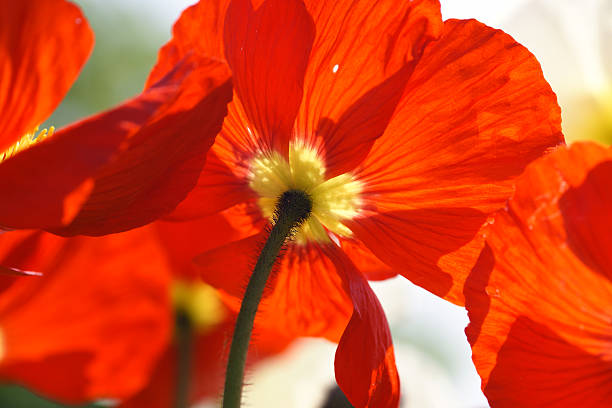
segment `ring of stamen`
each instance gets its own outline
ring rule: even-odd
[[[279,197],[285,192],[291,190],[297,190],[305,192],[312,199],[312,208],[311,215],[301,225],[295,235],[295,241],[302,244],[309,241],[318,242],[330,242],[330,232],[342,237],[348,237],[352,235],[352,231],[343,223],[357,216],[361,207],[361,193],[363,189],[363,184],[348,172],[329,179],[325,177],[326,169],[323,161],[315,150],[298,141],[294,141],[290,144],[288,161],[277,152],[260,153],[250,161],[249,186],[259,195],[258,204],[264,216],[272,220],[274,219],[274,211]]]
[[[52,125],[49,129],[44,129],[39,132],[39,127],[37,126],[32,132],[28,132],[20,139],[0,154],[0,163],[7,159],[8,159],[38,143],[53,135],[55,129]]]

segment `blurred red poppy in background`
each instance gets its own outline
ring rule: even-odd
[[[129,234],[120,234],[98,239],[90,238],[65,239],[44,232],[20,231],[0,234],[0,258],[2,264],[21,269],[43,271],[45,276],[13,278],[12,284],[6,284],[0,296],[0,336],[2,340],[2,357],[0,361],[0,378],[20,383],[45,396],[69,403],[77,403],[104,397],[122,398],[144,387],[155,362],[171,339],[173,326],[170,298],[171,271],[162,248],[141,229]]]
[[[610,326],[612,315],[612,257],[610,252],[612,223],[612,150],[585,141],[562,149],[533,163],[517,182],[516,192],[505,209],[498,212],[484,230],[487,244],[467,283],[465,294],[470,320],[466,333],[472,346],[473,360],[482,379],[482,389],[493,407],[565,407],[572,406],[609,407],[612,403],[610,384],[612,380],[612,332]]]
[[[44,277],[3,277],[0,298],[0,379],[21,384],[42,395],[66,403],[81,403],[103,398],[118,400],[121,407],[143,407],[166,408],[174,405],[179,385],[185,388],[188,401],[195,402],[205,397],[216,397],[223,381],[226,345],[231,337],[235,315],[223,306],[213,288],[195,280],[188,261],[183,255],[193,256],[189,251],[177,252],[160,238],[160,229],[169,238],[174,225],[153,224],[139,229],[98,238],[77,237],[64,239],[44,232],[20,231],[0,235],[0,262],[15,268],[45,271]],[[259,332],[253,343],[251,362],[282,350],[288,342],[282,335]],[[188,365],[180,372],[178,359],[187,356]],[[201,248],[208,245],[204,240],[194,237]],[[179,378],[185,378],[186,384],[179,384]]]
[[[81,233],[97,235],[129,229],[145,224],[172,210],[194,185],[208,150],[220,128],[231,93],[228,70],[219,63],[186,57],[177,62],[166,75],[148,86],[140,95],[118,107],[62,129],[37,132],[38,126],[52,113],[75,80],[93,46],[93,34],[85,18],[76,6],[64,0],[38,0],[26,1],[0,0],[0,123],[2,130],[0,138],[0,186],[4,199],[0,201],[0,227],[5,229],[26,228],[42,228],[66,235]]]
[[[210,152],[196,187],[170,216],[177,221],[223,213],[244,238],[201,255],[198,260],[206,281],[224,290],[227,303],[236,309],[279,195],[292,188],[306,191],[313,200],[313,212],[288,246],[256,320],[256,326],[275,327],[292,335],[323,336],[340,342],[336,356],[336,380],[355,407],[398,405],[399,387],[389,329],[382,308],[365,279],[385,279],[399,273],[427,289],[461,305],[463,283],[484,244],[477,233],[488,214],[502,207],[512,190],[512,182],[531,161],[562,141],[558,103],[533,56],[506,34],[473,21],[441,20],[439,1],[426,0],[407,2],[260,0],[204,0],[186,10],[175,25],[172,40],[163,48],[148,83],[155,82],[184,56],[200,55],[226,62],[231,69],[235,92],[221,131]]]

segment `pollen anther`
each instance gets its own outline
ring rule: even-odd
[[[53,135],[55,128],[52,126],[47,129],[44,129],[39,132],[39,128],[37,127],[31,132],[26,133],[24,136],[0,154],[0,163],[7,159],[8,159],[49,137]]]
[[[304,243],[308,241],[323,242],[330,242],[329,233],[333,233],[341,237],[347,237],[352,235],[351,230],[343,222],[358,215],[361,204],[360,194],[363,190],[362,185],[351,173],[345,173],[326,180],[326,169],[323,161],[317,151],[301,142],[295,141],[290,144],[288,161],[277,152],[259,154],[250,162],[250,186],[259,196],[258,204],[264,216],[273,219],[278,198],[284,193],[290,190],[298,190],[303,191],[312,199],[312,209],[311,214],[300,227],[295,236],[296,243]]]

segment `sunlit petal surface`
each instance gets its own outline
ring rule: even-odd
[[[1,0],[0,8],[0,153],[6,149],[49,117],[68,91],[83,66],[93,47],[93,33],[87,21],[79,9],[73,4],[63,0],[32,0],[27,2],[6,0]]]
[[[485,230],[487,245],[469,278],[465,293],[471,322],[466,331],[473,350],[473,360],[482,378],[482,388],[493,407],[561,407],[574,406],[607,407],[612,403],[612,392],[609,386],[612,379],[612,332],[610,327],[612,304],[612,263],[609,232],[612,227],[612,190],[609,185],[612,174],[612,150],[592,143],[577,143],[568,148],[561,148],[556,152],[533,163],[517,183],[516,191],[507,208],[496,214]]]
[[[423,287],[458,304],[463,304],[462,286],[484,243],[477,232],[489,213],[501,208],[512,191],[512,183],[528,163],[563,142],[556,97],[544,79],[535,57],[506,34],[475,21],[441,20],[438,2],[424,0],[398,5],[392,2],[249,1],[215,2],[208,0],[189,8],[175,25],[173,39],[162,49],[156,70],[160,71],[180,55],[210,53],[227,62],[234,77],[235,92],[222,129],[210,152],[195,188],[168,218],[177,221],[239,211],[246,222],[240,229],[254,231],[195,259],[205,279],[226,293],[229,306],[237,308],[257,251],[264,241],[266,220],[271,220],[277,196],[291,188],[307,192],[313,200],[313,214],[301,227],[278,265],[257,324],[281,326],[295,335],[317,335],[335,339],[344,331],[341,345],[352,344],[353,329],[370,327],[374,344],[385,344],[383,353],[374,353],[378,362],[343,371],[344,363],[336,364],[337,380],[355,406],[397,406],[397,390],[390,342],[379,341],[389,334],[386,322],[378,318],[378,303],[368,296],[353,296],[350,281],[330,256],[344,246],[357,265],[365,268],[356,275],[383,279],[400,273]],[[368,377],[373,383],[366,387],[356,379]],[[346,381],[348,371],[354,372],[355,381]],[[354,320],[347,320],[352,308]]]

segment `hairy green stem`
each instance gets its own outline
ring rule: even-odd
[[[276,221],[258,259],[245,292],[240,311],[237,318],[228,360],[223,398],[223,408],[239,408],[241,403],[243,380],[248,347],[250,340],[255,316],[271,270],[285,241],[290,235],[293,230],[304,222],[310,214],[312,209],[312,203],[310,197],[305,192],[297,190],[289,190],[282,194],[277,203],[275,215]]]

